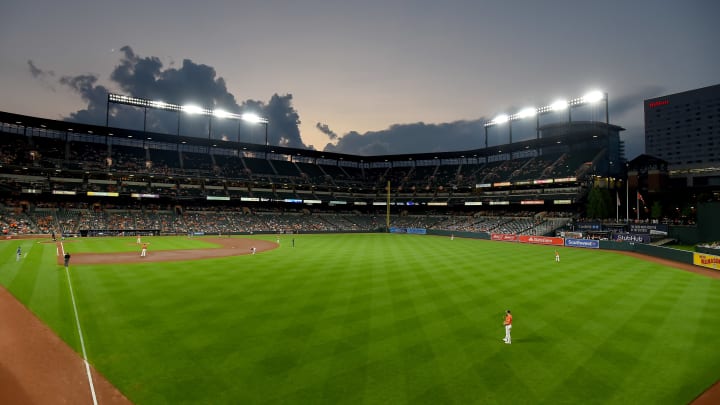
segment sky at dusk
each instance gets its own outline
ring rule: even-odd
[[[107,91],[183,104],[190,102],[236,112],[254,111],[269,118],[270,143],[355,154],[391,154],[473,149],[484,146],[483,122],[500,113],[513,113],[524,106],[545,106],[560,98],[575,98],[597,88],[608,93],[610,121],[627,129],[622,136],[630,159],[644,151],[643,99],[720,83],[720,2],[714,0],[552,1],[424,1],[341,1],[319,0],[291,1],[151,1],[28,0],[3,3],[0,30],[0,111],[104,125]],[[258,128],[235,128],[229,123],[213,123],[213,136],[234,138],[238,130],[246,141],[261,142]],[[134,128],[142,125],[142,114],[126,106],[113,109],[111,125]],[[173,118],[160,111],[148,117],[150,129],[165,132]],[[205,123],[188,120],[184,130],[203,133]],[[604,120],[604,112],[590,109],[583,117]],[[501,144],[505,135],[498,129],[490,143]]]

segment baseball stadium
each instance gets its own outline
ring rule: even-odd
[[[609,122],[606,94],[594,94],[544,108],[495,118],[484,125],[483,147],[472,150],[369,156],[291,148],[267,143],[267,119],[223,113],[225,119],[250,120],[266,131],[264,144],[221,139],[92,125],[0,112],[0,253],[6,259],[0,269],[0,403],[144,404],[707,404],[720,402],[720,257],[701,247],[668,245],[692,234],[696,241],[710,241],[718,215],[709,205],[699,207],[695,226],[651,220],[635,203],[640,193],[630,189],[620,127]],[[181,115],[183,107],[121,95],[108,94],[108,125],[114,108],[166,110]],[[503,340],[506,310],[512,310],[512,343]],[[210,127],[219,113],[204,109]],[[603,114],[582,112],[595,102]]]

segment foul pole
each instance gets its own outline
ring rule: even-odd
[[[387,232],[390,232],[390,196],[391,198],[390,191],[391,183],[388,179],[386,191],[387,192],[386,211],[386,226]]]

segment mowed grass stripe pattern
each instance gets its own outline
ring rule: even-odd
[[[107,253],[130,252],[136,252],[140,253],[141,245],[137,244],[137,237],[103,237],[90,239],[82,238],[71,238],[60,241],[63,245],[64,250],[72,254],[77,253]],[[158,250],[206,249],[218,248],[221,247],[206,240],[208,239],[201,237],[158,237],[146,236],[141,238],[142,243],[147,243],[149,251]]]
[[[61,338],[75,347],[79,347],[79,341],[76,342],[77,333],[66,278],[63,271],[56,264],[58,251],[55,244],[46,240],[41,241],[29,239],[11,240],[0,241],[0,257],[5,258],[1,261],[0,270],[0,283],[22,302],[28,309],[34,313],[58,334]],[[19,245],[22,249],[23,255],[21,261],[16,261],[16,250]]]
[[[90,360],[136,404],[181,403],[460,403],[650,403],[685,404],[720,377],[720,354],[715,343],[720,337],[720,282],[611,252],[561,248],[561,263],[555,263],[553,247],[425,236],[372,234],[368,235],[295,235],[295,249],[284,235],[279,249],[254,255],[189,262],[73,267],[72,273]],[[38,265],[12,263],[0,273],[0,280],[76,348],[65,287],[48,250],[38,251]],[[515,315],[512,345],[503,345],[502,313],[509,307]],[[152,246],[206,242],[184,238],[152,238]],[[110,244],[112,239],[82,240],[92,252],[94,243]],[[10,258],[16,247],[2,246]]]

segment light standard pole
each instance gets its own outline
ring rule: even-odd
[[[264,123],[265,131],[265,141],[266,155],[269,144],[268,137],[268,121],[266,120],[262,123]]]
[[[268,148],[269,144],[268,133],[268,129],[269,121],[267,118],[261,117],[256,114],[252,113],[245,113],[240,116],[240,119],[247,122],[264,124],[265,128],[265,154],[267,159]]]

